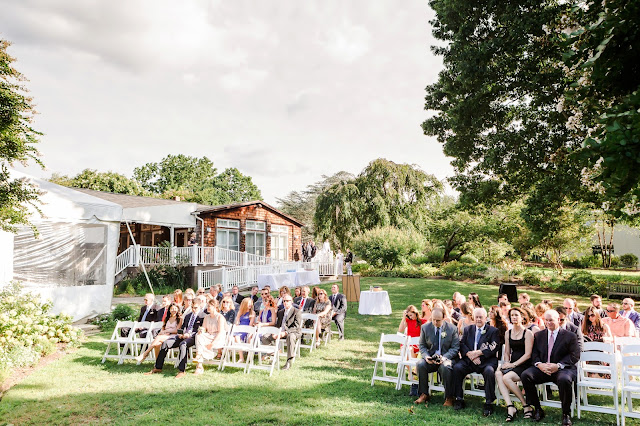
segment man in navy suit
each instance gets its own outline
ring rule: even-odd
[[[498,329],[487,324],[487,311],[483,308],[474,308],[473,315],[475,324],[470,325],[465,328],[460,343],[460,354],[462,359],[453,366],[455,397],[454,409],[459,410],[464,408],[463,392],[465,377],[471,372],[482,374],[485,382],[485,403],[483,413],[485,417],[494,413],[495,389],[495,371],[498,365],[497,353],[500,349],[499,333]]]
[[[533,407],[534,411],[533,417],[534,421],[540,421],[544,418],[545,414],[541,408],[536,386],[541,383],[552,382],[558,385],[563,415],[563,425],[572,425],[570,416],[573,394],[572,390],[577,376],[576,365],[580,357],[580,348],[576,334],[570,331],[561,328],[559,322],[559,314],[554,310],[549,310],[544,313],[545,329],[535,334],[531,359],[533,366],[522,372],[521,379],[526,395],[527,404]]]
[[[347,309],[347,302],[346,298],[344,294],[339,293],[339,288],[337,284],[333,284],[331,288],[332,295],[329,298],[332,304],[332,318],[336,325],[339,333],[339,339],[342,340],[344,339],[344,322]]]
[[[563,302],[563,306],[566,310],[566,314],[568,321],[580,329],[582,327],[582,323],[584,319],[584,315],[576,310],[575,304],[574,300],[570,298],[566,298]]]
[[[640,314],[634,310],[634,300],[630,298],[625,298],[622,302],[622,307],[623,309],[619,312],[621,316],[625,317],[632,321],[635,327],[636,331],[640,333]]]
[[[193,303],[192,312],[186,315],[182,324],[182,333],[167,339],[162,345],[157,358],[153,369],[145,375],[161,373],[163,368],[165,359],[169,350],[177,347],[179,348],[178,367],[179,372],[176,376],[177,379],[184,377],[186,368],[188,349],[195,345],[195,338],[199,328],[203,323],[205,315],[203,309],[207,299],[203,296],[199,296],[194,299]]]

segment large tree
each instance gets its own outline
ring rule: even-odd
[[[333,185],[354,180],[355,176],[350,173],[343,171],[339,172],[330,176],[323,175],[321,180],[310,185],[305,189],[301,191],[294,190],[282,198],[277,198],[278,208],[285,213],[299,220],[306,225],[302,228],[302,237],[304,242],[315,237],[314,217],[316,210],[318,196],[327,188]]]
[[[26,79],[12,66],[13,58],[6,52],[10,44],[7,40],[0,39],[0,229],[7,231],[15,231],[17,225],[29,224],[28,205],[35,206],[39,193],[35,187],[22,179],[11,179],[8,167],[17,162],[25,164],[30,160],[42,166],[38,152],[35,146],[41,133],[33,129],[31,123],[35,112],[32,100],[27,94],[27,90],[23,83]]]
[[[140,183],[125,176],[114,172],[100,172],[96,170],[89,169],[85,169],[77,175],[73,177],[54,173],[49,180],[54,183],[68,187],[85,188],[100,191],[124,194],[133,195],[147,195],[147,193]]]
[[[236,168],[227,168],[221,173],[216,175],[212,178],[205,181],[197,188],[189,199],[203,204],[213,205],[230,204],[228,203],[256,200],[260,200],[263,197],[258,187],[254,184],[251,177],[243,174]]]
[[[213,162],[206,157],[198,158],[181,154],[177,155],[168,155],[159,162],[148,163],[140,167],[134,168],[134,179],[141,183],[144,188],[154,194],[160,195],[169,191],[192,191],[202,185],[203,182],[212,179],[216,173],[216,169],[213,165]]]
[[[378,159],[372,161],[355,179],[342,181],[327,188],[318,196],[314,222],[317,237],[339,243],[340,248],[345,248],[354,237],[361,232],[383,226],[402,228],[408,227],[422,230],[428,217],[428,210],[436,195],[442,191],[442,183],[432,175],[426,173],[413,165],[395,163],[385,159]]]

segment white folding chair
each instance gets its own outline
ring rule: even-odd
[[[559,390],[556,384],[552,382],[547,382],[537,385],[538,391],[541,396],[540,401],[540,406],[559,408],[561,409],[562,407],[561,401],[550,399],[547,393],[547,387],[549,387],[551,391],[557,391]],[[575,391],[575,386],[571,386],[572,397],[572,401],[570,409],[571,411],[571,415],[572,417],[576,404]]]
[[[623,355],[621,360],[622,364],[622,399],[621,403],[622,407],[622,425],[624,426],[626,418],[640,418],[640,412],[633,409],[633,399],[640,399],[640,355]]]
[[[316,327],[317,327],[319,318],[317,314],[307,313],[302,313],[302,324],[305,325],[308,321],[312,322],[312,326],[308,328],[303,326],[301,329],[301,335],[296,349],[297,355],[300,355],[300,349],[302,348],[309,349],[310,354],[315,347],[316,343]],[[305,337],[311,339],[311,344],[305,344]]]
[[[103,364],[107,358],[118,358],[118,364],[123,364],[123,356],[133,351],[132,344],[133,338],[135,335],[134,321],[118,321],[113,331],[110,339],[104,339],[103,342],[108,344],[103,357],[102,362]],[[129,333],[127,337],[121,337],[121,328],[130,328]],[[114,344],[117,349],[117,354],[110,354],[111,346]],[[123,345],[121,349],[121,345]]]
[[[151,344],[155,338],[156,332],[161,330],[163,325],[162,322],[151,322],[148,326],[146,336],[141,338],[136,332],[136,336],[133,337],[133,351],[135,356],[142,354]],[[151,360],[155,360],[155,351],[150,351],[149,356],[145,359]],[[138,328],[144,328],[145,323],[137,323],[136,326]]]
[[[617,350],[620,350],[623,346],[634,345],[640,345],[640,338],[636,337],[614,337],[614,344]]]
[[[602,352],[607,353],[615,353],[615,345],[610,342],[584,342],[582,350],[583,352],[594,351]]]
[[[420,360],[420,357],[416,358],[412,357],[413,353],[413,345],[418,345],[420,337],[408,337],[406,344],[407,348],[402,349],[403,358],[399,364],[399,368],[396,389],[400,390],[403,384],[410,385],[418,383],[418,379],[412,379],[413,375],[413,371]],[[405,380],[405,370],[407,378]]]
[[[581,411],[591,411],[616,415],[616,424],[620,423],[619,412],[619,403],[616,359],[615,354],[611,353],[596,351],[590,351],[586,352],[582,352],[578,366],[578,376],[577,381],[578,395],[577,406],[578,418],[581,418]],[[596,395],[613,396],[614,402],[614,408],[606,407],[598,405],[592,405],[588,403],[588,394]]]
[[[254,344],[254,340],[258,337],[256,335],[257,329],[255,326],[241,325],[234,325],[229,333],[229,337],[227,343],[223,349],[223,353],[220,366],[220,370],[223,370],[228,367],[242,368],[246,374],[248,362],[248,356],[242,361],[239,360],[239,352],[249,352]],[[247,333],[246,337],[246,341],[237,342],[234,336],[238,333]]]
[[[404,359],[404,354],[403,352],[406,348],[407,335],[387,334],[382,333],[380,339],[378,351],[376,357],[372,359],[375,363],[371,384],[373,387],[375,380],[390,382],[396,384],[398,379],[398,375],[400,366],[400,362]],[[393,344],[402,345],[399,349],[399,354],[393,354],[386,352],[384,344]],[[387,374],[387,364],[395,364],[396,375],[392,376]],[[377,376],[378,363],[382,364],[382,376]]]
[[[263,345],[260,338],[255,338],[253,347],[250,350],[248,357],[247,372],[249,372],[254,369],[259,369],[269,371],[269,376],[271,376],[274,368],[279,368],[279,358],[278,354],[281,340],[280,335],[281,330],[277,327],[268,326],[266,327],[260,327],[260,334],[265,335],[273,334],[274,335],[278,335],[273,344]],[[265,356],[271,356],[271,361],[269,365],[263,364],[262,357]],[[257,364],[254,360],[254,355],[257,355]]]
[[[228,344],[231,334],[226,329],[220,332],[225,333],[223,349],[222,348],[223,352],[220,358],[204,359],[202,361],[203,365],[216,365],[219,371],[221,369],[224,357],[224,349]]]

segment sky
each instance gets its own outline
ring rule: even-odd
[[[429,51],[434,43],[429,22],[434,15],[426,0],[324,1],[305,0],[251,1],[198,1],[132,0],[121,2],[102,0],[65,1],[37,0],[0,0],[0,37],[13,43],[8,52],[17,60],[13,65],[25,76],[38,113],[33,127],[44,133],[38,146],[47,169],[16,167],[43,178],[55,172],[73,176],[86,168],[121,173],[131,178],[134,168],[174,153],[210,158],[219,171],[231,166],[252,177],[268,203],[342,170],[358,175],[376,157],[415,165],[443,180],[454,173],[436,138],[424,136],[420,126],[429,113],[424,110],[424,87],[435,82],[443,62]]]

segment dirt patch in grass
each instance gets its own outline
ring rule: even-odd
[[[67,345],[59,343],[55,352],[51,354],[41,358],[35,366],[22,368],[16,368],[13,372],[0,386],[0,400],[9,389],[19,383],[35,371],[58,359],[76,349],[67,347]]]

